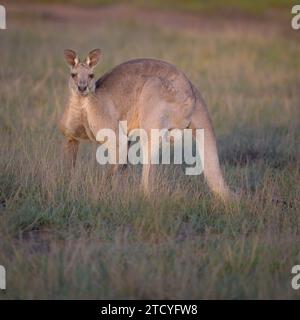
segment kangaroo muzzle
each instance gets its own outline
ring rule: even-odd
[[[78,91],[82,93],[84,93],[87,89],[88,88],[87,85],[78,85]]]

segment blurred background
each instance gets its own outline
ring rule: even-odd
[[[299,293],[290,287],[292,266],[300,263],[300,184],[300,90],[300,32],[291,28],[291,9],[295,1],[283,0],[205,0],[125,1],[98,0],[36,1],[1,1],[7,11],[7,30],[0,30],[0,109],[0,262],[7,270],[7,291],[0,291],[0,299],[21,298],[121,298],[176,299],[299,298]],[[165,60],[180,68],[201,91],[209,109],[217,137],[222,167],[230,187],[241,194],[241,201],[224,205],[211,196],[202,177],[187,177],[176,165],[161,169],[157,186],[151,199],[145,199],[139,190],[140,168],[130,168],[129,174],[110,179],[95,161],[96,145],[81,145],[75,175],[69,180],[62,164],[61,149],[63,138],[57,127],[68,93],[69,69],[64,60],[63,49],[75,49],[83,59],[91,49],[102,48],[103,58],[96,71],[97,77],[121,62],[138,57],[150,57]]]

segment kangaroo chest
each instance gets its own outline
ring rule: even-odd
[[[96,141],[96,137],[95,136],[94,131],[90,122],[88,118],[87,106],[84,105],[81,110],[81,125],[84,129],[85,133],[85,139],[88,139],[92,141]]]

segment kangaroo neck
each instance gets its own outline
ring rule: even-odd
[[[84,96],[78,94],[73,92],[71,92],[69,98],[69,104],[72,109],[84,109],[88,107],[95,99],[96,98],[94,93],[89,93],[88,95]]]

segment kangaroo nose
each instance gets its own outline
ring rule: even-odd
[[[82,86],[81,84],[79,87],[78,85],[78,90],[81,92],[85,92],[87,88],[87,86],[85,85]]]

